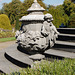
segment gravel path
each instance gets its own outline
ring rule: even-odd
[[[4,42],[0,43],[0,50],[4,49],[10,46],[11,45],[15,44],[17,42],[15,41],[11,41],[7,42]]]

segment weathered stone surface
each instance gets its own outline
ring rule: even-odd
[[[58,35],[64,36],[73,37],[75,37],[75,34],[66,34],[62,33]]]
[[[7,51],[9,49],[7,48],[3,50],[0,50],[0,71],[2,71],[4,73],[8,73],[9,74],[11,72],[19,71],[21,68],[16,65],[15,65],[6,59],[4,55],[5,51]],[[11,58],[11,60],[12,60],[12,59]]]
[[[11,58],[9,59],[13,59],[13,61],[9,60],[12,62],[17,65],[21,67],[25,67],[27,66],[23,66],[21,65],[25,64],[30,66],[33,62],[30,58],[29,60],[29,55],[21,52],[18,50],[17,49],[17,44],[12,45],[14,46],[9,47],[9,50],[5,51],[5,52],[8,57],[8,59]],[[19,63],[20,61],[20,65],[17,64]],[[16,64],[17,61],[18,63]]]
[[[51,49],[55,49],[60,50],[63,51],[61,50],[71,52],[75,52],[75,35],[74,34],[75,28],[58,28],[58,30],[60,33],[58,36],[57,40],[53,48]]]
[[[62,41],[56,41],[56,44],[58,44],[70,46],[75,46],[75,43],[74,42]]]
[[[19,21],[33,21],[31,20],[40,21],[44,21],[44,15],[43,14],[36,16],[36,14],[33,15],[33,12],[32,15],[23,16]]]
[[[28,10],[30,13],[26,16],[24,16],[19,20],[22,21],[22,25],[20,31],[17,31],[16,34],[17,41],[19,46],[25,49],[26,50],[28,50],[28,52],[32,51],[36,51],[40,53],[45,51],[49,46],[50,48],[54,46],[56,39],[59,33],[56,29],[56,28],[53,24],[53,22],[52,24],[53,19],[52,15],[48,13],[44,15],[43,13],[44,9],[44,8],[41,7],[37,2],[37,0],[34,0],[34,2],[30,8]]]
[[[45,56],[41,54],[37,54],[29,56],[30,59],[36,60],[40,60],[44,58],[45,58]]]
[[[74,53],[63,51],[52,49],[48,49],[50,50],[45,51],[45,55],[46,54],[57,56],[67,58],[75,58],[75,53]]]

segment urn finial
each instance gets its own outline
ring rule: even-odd
[[[37,3],[37,0],[34,0],[34,3]]]

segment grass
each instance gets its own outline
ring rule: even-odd
[[[8,38],[0,38],[0,42],[4,42],[11,41],[15,40],[15,37],[10,37]]]
[[[18,71],[20,72],[15,72],[14,74],[14,72],[9,75],[75,75],[75,59],[65,59],[63,60],[57,60],[59,61],[55,60],[54,62],[42,61],[42,62],[38,64],[34,64],[33,68],[28,68]]]

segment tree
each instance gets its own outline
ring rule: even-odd
[[[47,8],[47,9],[51,8],[55,8],[56,7],[52,5],[48,5]]]
[[[11,24],[15,24],[14,23],[16,19],[17,15],[20,16],[20,14],[22,3],[20,0],[11,0],[13,1],[8,4],[4,4],[3,9],[4,7],[5,14],[7,14],[11,22]]]
[[[72,1],[71,3],[71,0],[65,0],[63,4],[64,9],[65,13],[69,16],[73,13],[75,13],[75,5]]]
[[[37,0],[41,7],[44,7],[42,8],[47,9],[46,5],[44,5],[46,4],[42,2],[45,0]]]
[[[4,10],[2,8],[0,11],[0,14],[4,14]]]
[[[16,21],[15,30],[19,30],[20,29],[19,24],[19,17],[17,15]]]
[[[63,7],[64,6],[60,5],[56,7],[50,6],[50,7],[48,11],[48,13],[52,14],[52,15],[54,19],[53,24],[54,22],[54,24],[58,29],[59,25],[61,25],[63,22],[65,26],[66,24],[67,26],[68,21],[68,17],[65,13],[63,9]]]
[[[63,21],[61,21],[65,24],[63,25],[68,25],[68,22],[69,18],[67,14],[65,13],[63,5],[60,5],[56,6],[56,8],[59,12],[61,18],[63,18]]]
[[[75,28],[75,13],[71,14],[71,16],[69,18],[69,26],[67,27],[74,28]]]
[[[12,30],[11,29],[10,21],[7,15],[3,14],[1,14],[0,17],[0,28]]]
[[[27,9],[32,5],[33,1],[34,0],[24,0],[23,5],[21,9],[21,15],[23,16],[28,14]]]
[[[34,0],[24,0],[23,4],[20,0],[12,0],[12,2],[8,3],[9,4],[5,3],[3,4],[3,8],[6,15],[8,15],[8,16],[10,20],[12,25],[15,25],[15,21],[18,15],[19,19],[20,18],[23,16],[28,14],[27,10],[32,4]],[[38,0],[38,4],[39,2],[41,6],[45,8],[46,8],[45,3],[44,5],[43,0]]]

